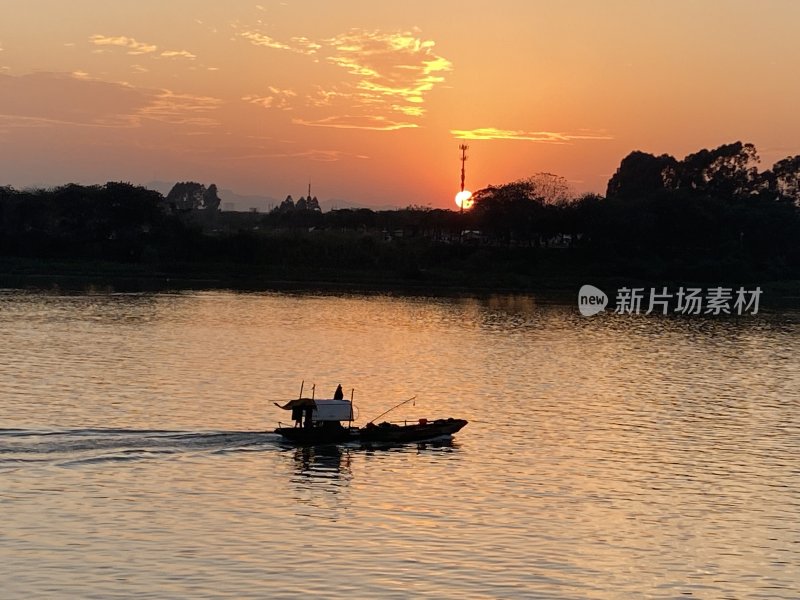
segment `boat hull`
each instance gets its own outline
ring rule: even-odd
[[[467,420],[450,418],[404,425],[385,423],[378,425],[369,425],[362,428],[330,427],[279,427],[274,431],[290,442],[302,445],[336,444],[350,442],[361,442],[365,444],[382,443],[405,443],[423,441],[452,435],[468,424]]]
[[[445,436],[450,436],[462,429],[468,423],[466,420],[449,418],[450,419],[440,419],[430,422],[405,425],[388,424],[370,425],[359,430],[359,440],[366,443],[378,442],[383,443],[403,443],[427,440]]]
[[[285,439],[296,444],[307,445],[344,443],[358,439],[358,430],[355,428],[331,428],[331,429],[319,427],[306,428],[300,427],[279,427],[274,431]]]

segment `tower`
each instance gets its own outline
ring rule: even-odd
[[[463,192],[465,188],[465,162],[467,159],[466,151],[468,150],[468,145],[462,144],[458,147],[461,151],[461,180],[460,191]]]

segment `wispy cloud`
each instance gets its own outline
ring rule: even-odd
[[[467,130],[450,130],[457,139],[472,140],[520,140],[560,144],[566,144],[576,140],[610,140],[614,138],[604,132],[588,132],[572,133],[541,131],[509,130],[490,127]]]
[[[278,41],[266,35],[257,32],[247,31],[239,34],[239,36],[249,41],[255,45],[274,49],[287,50],[295,50],[287,44]]]
[[[319,149],[311,149],[300,151],[254,151],[238,154],[228,153],[224,158],[227,160],[254,160],[284,158],[300,158],[320,162],[334,162],[346,158],[354,157],[359,158],[367,158],[366,156],[358,155],[352,155],[339,150]]]
[[[89,40],[92,45],[100,47],[119,47],[127,50],[127,54],[135,56],[140,55],[155,55],[159,47],[155,44],[141,42],[132,37],[124,36],[106,36],[99,34],[91,35]],[[163,50],[158,55],[158,57],[180,59],[194,60],[198,57],[187,50]]]
[[[292,120],[292,123],[300,125],[322,127],[349,129],[358,129],[382,131],[386,131],[419,127],[414,123],[410,123],[394,121],[384,116],[376,115],[342,115],[340,116],[332,116],[314,120],[306,120],[298,118]]]
[[[390,33],[355,30],[328,40],[335,53],[326,60],[345,69],[357,77],[356,88],[373,97],[385,99],[392,109],[408,114],[407,109],[413,108],[412,113],[421,114],[420,106],[409,107],[402,104],[422,105],[424,96],[438,84],[444,81],[443,73],[452,70],[452,64],[446,59],[435,54],[433,41],[422,40],[415,34],[410,32]]]
[[[296,92],[290,89],[283,90],[272,86],[268,86],[269,95],[260,96],[256,95],[247,95],[241,98],[244,101],[261,106],[265,108],[276,108],[286,110],[292,110],[292,105],[291,100],[297,96]]]
[[[56,73],[37,73],[21,76],[0,75],[0,118],[6,126],[25,127],[43,127],[66,126],[97,128],[132,128],[145,126],[149,120],[177,126],[214,126],[217,122],[213,114],[222,101],[214,98],[173,93],[168,90],[137,88],[125,83],[103,81],[91,78],[87,73],[79,71],[72,74]],[[52,102],[52,98],[58,98],[59,102]]]
[[[107,36],[96,34],[89,38],[91,43],[96,46],[114,46],[128,49],[128,54],[133,55],[149,54],[157,50],[157,45],[140,42],[133,38],[125,36]]]
[[[295,124],[324,127],[387,130],[416,127],[416,121],[425,115],[424,104],[428,93],[445,80],[446,73],[452,70],[451,62],[435,52],[435,42],[421,38],[417,32],[385,32],[377,30],[352,30],[327,39],[313,40],[303,37],[295,37],[282,41],[257,31],[247,30],[238,35],[256,46],[308,55],[316,62],[323,61],[341,68],[346,74],[339,83],[329,89],[318,88],[313,92],[291,99],[295,105],[327,109],[328,115],[321,118],[293,120]],[[286,98],[283,102],[267,101],[261,104],[268,108],[286,108]],[[254,94],[244,98],[248,101],[258,98],[270,98],[268,94]]]
[[[161,52],[160,56],[167,58],[181,58],[191,60],[198,58],[194,54],[188,51],[184,50],[177,51],[173,50],[166,50]]]
[[[212,97],[191,95],[187,94],[177,94],[169,90],[162,90],[154,96],[151,102],[137,113],[142,117],[171,124],[190,125],[217,125],[218,121],[209,115],[222,104],[222,100]]]
[[[293,51],[310,55],[315,53],[322,48],[322,45],[303,36],[296,36],[291,38],[291,47]]]
[[[87,73],[79,72],[74,74],[56,73],[36,73],[20,76],[0,75],[0,117],[6,125],[17,127],[42,127],[65,126],[111,128],[129,128],[137,125],[136,112],[150,101],[146,95],[121,84],[113,84],[90,79]],[[52,98],[58,98],[59,102],[53,102]]]
[[[284,50],[307,55],[312,55],[322,48],[322,45],[304,36],[295,36],[291,38],[289,42],[281,42],[265,34],[255,31],[250,30],[238,33],[237,35],[255,45],[280,50]]]

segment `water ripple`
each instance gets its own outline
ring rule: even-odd
[[[585,320],[575,309],[524,296],[434,299],[377,295],[188,293],[144,295],[51,295],[0,291],[0,502],[5,520],[0,542],[0,583],[4,598],[52,597],[165,598],[427,597],[492,598],[794,598],[800,582],[797,522],[800,511],[800,318],[792,311],[743,319],[635,318],[608,314]],[[329,395],[339,382],[354,393],[362,423],[415,394],[418,400],[391,413],[394,420],[458,415],[471,422],[452,442],[365,449],[355,445],[312,448],[289,447],[270,432],[281,415],[271,402],[297,397],[301,380],[319,396]]]

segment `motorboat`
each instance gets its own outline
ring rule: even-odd
[[[293,426],[280,424],[275,432],[290,442],[303,445],[334,444],[350,442],[360,442],[364,444],[383,443],[401,443],[418,442],[451,436],[467,425],[468,420],[452,418],[430,420],[423,418],[413,421],[374,423],[374,420],[361,427],[353,426],[354,410],[352,399],[319,399],[303,397],[301,391],[301,397],[290,401],[283,405],[275,403],[279,408],[292,411]],[[382,417],[392,410],[414,399],[414,397],[395,406],[378,417]]]

